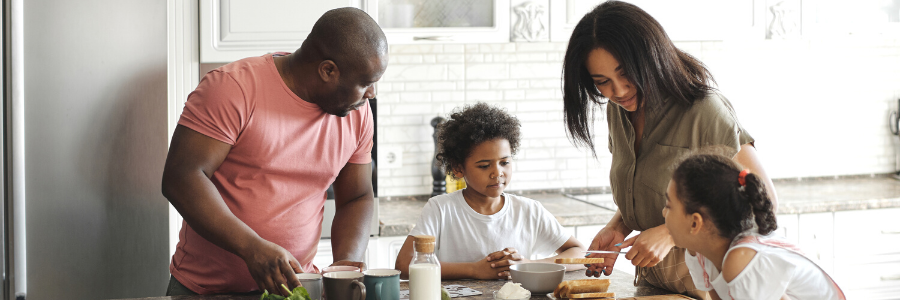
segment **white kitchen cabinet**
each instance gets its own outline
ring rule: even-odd
[[[289,0],[200,0],[200,63],[228,63],[246,57],[257,56],[272,52],[281,51],[292,52],[298,48],[309,33],[316,20],[328,10],[341,7],[352,7],[363,8],[361,0],[323,0],[311,1]]]
[[[845,291],[849,299],[895,299],[896,295],[900,294],[900,223],[897,219],[900,214],[900,208],[844,211],[834,213],[834,278]]]
[[[421,44],[444,43],[501,43],[509,42],[510,30],[510,0],[505,0],[364,0],[367,11],[380,25],[387,36],[389,44]]]
[[[725,39],[726,33],[729,38],[737,36],[741,37],[750,35],[760,38],[764,37],[764,8],[761,1],[747,0],[724,1],[712,0],[683,0],[679,1],[663,0],[624,0],[640,7],[656,19],[662,26],[672,41],[712,41]],[[574,28],[583,16],[605,0],[550,0],[550,39],[554,42],[568,42]]]
[[[799,214],[798,245],[803,252],[817,263],[829,274],[833,274],[834,250],[834,222],[833,213],[828,212],[824,213]]]
[[[776,215],[776,219],[778,227],[775,231],[775,235],[783,236],[789,242],[795,244],[799,244],[799,214],[785,214],[783,215]]]
[[[331,241],[330,239],[320,239],[318,244],[316,256],[314,257],[313,262],[319,269],[329,266],[333,263],[333,259]]]
[[[407,237],[408,236],[398,236],[378,237],[377,247],[379,250],[378,256],[372,263],[372,268],[382,268],[393,269],[395,265],[396,259]]]
[[[316,256],[314,257],[313,262],[320,269],[331,265],[334,261],[331,242],[331,239],[320,239],[318,244]],[[379,258],[378,237],[370,237],[364,254],[363,261],[366,264],[368,268],[374,268],[372,265],[377,263],[377,259]]]

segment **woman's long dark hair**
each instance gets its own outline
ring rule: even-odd
[[[590,124],[595,112],[595,104],[606,104],[607,100],[597,89],[586,67],[588,55],[593,49],[602,48],[611,53],[623,69],[626,77],[638,91],[638,104],[650,109],[657,108],[666,97],[688,106],[712,89],[713,77],[703,64],[692,56],[676,48],[659,23],[650,15],[635,5],[618,1],[608,1],[601,4],[583,17],[576,26],[569,41],[563,64],[563,96],[567,133],[576,146],[586,146],[595,153]]]
[[[686,214],[699,213],[712,222],[717,229],[720,236],[732,240],[740,233],[750,229],[755,221],[759,233],[764,235],[773,231],[778,227],[772,208],[772,204],[761,178],[755,174],[751,173],[745,176],[745,186],[741,186],[738,179],[741,169],[732,159],[721,155],[711,154],[699,154],[688,157],[674,171],[672,180],[674,181],[678,198],[682,201]]]

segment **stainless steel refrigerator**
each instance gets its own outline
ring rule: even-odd
[[[87,299],[132,298],[164,295],[168,276],[168,204],[160,191],[162,170],[167,149],[166,80],[167,30],[165,1],[127,0],[3,0],[3,30],[2,89],[3,103],[2,192],[2,260],[3,299]]]

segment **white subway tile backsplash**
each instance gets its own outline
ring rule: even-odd
[[[543,100],[539,101],[535,100],[525,101],[521,101],[518,104],[518,110],[524,112],[529,111],[533,111],[556,112],[554,111],[562,112],[563,108],[563,104],[561,99],[559,100]],[[528,93],[531,93],[535,90],[529,90],[525,92],[525,97],[521,100],[527,100],[534,97]],[[563,122],[563,117],[562,119],[561,114],[559,119],[554,121]]]
[[[461,53],[456,53],[452,54],[441,54],[435,55],[436,61],[436,62],[443,63],[461,63],[465,62],[465,55]]]
[[[491,88],[489,82],[485,80],[472,80],[466,82],[466,86],[468,90],[487,90]]]
[[[388,117],[383,117],[379,115],[378,122],[379,129],[383,128],[381,127],[387,128],[390,126],[400,126],[419,125],[424,124],[424,117],[420,115],[406,116],[398,116],[396,115]],[[379,131],[380,135],[383,131]]]
[[[466,53],[465,56],[465,62],[470,63],[478,63],[485,62],[485,55],[481,53]]]
[[[466,102],[473,102],[478,101],[485,102],[498,101],[503,99],[503,91],[495,90],[485,90],[481,91],[478,90],[474,91],[466,91]]]
[[[405,83],[403,91],[418,91],[427,92],[438,91],[455,90],[457,87],[455,82],[451,81],[441,80],[443,81],[431,81],[409,82]]]
[[[439,44],[422,44],[418,45],[389,45],[389,53],[392,54],[398,53],[401,54],[426,54],[439,53],[443,52],[443,45]]]
[[[432,101],[437,102],[457,102],[461,103],[465,100],[465,96],[466,92],[462,91],[439,91],[435,92],[432,92]],[[429,112],[419,112],[422,113],[431,113]]]
[[[447,79],[450,80],[465,80],[466,78],[466,66],[463,64],[451,64],[449,65],[448,66],[448,74]]]
[[[408,104],[420,103],[427,102],[431,102],[431,93],[427,92],[400,92],[399,95],[401,108]]]
[[[519,152],[516,156],[516,161],[521,160],[547,159],[554,158],[554,153],[552,148],[524,148],[520,146]]]
[[[402,55],[404,54],[396,54],[394,55],[390,55],[389,60],[389,64],[408,64],[423,63],[423,56],[418,54]]]
[[[509,65],[504,63],[472,63],[466,65],[465,70],[466,80],[502,79],[506,79],[509,78]]]
[[[443,50],[444,53],[464,53],[465,49],[464,45],[458,44],[446,44],[448,45],[444,45]]]
[[[562,68],[561,62],[530,62],[526,63],[510,64],[509,70],[510,78],[517,79],[527,79],[548,78],[552,78],[560,76]]]
[[[887,129],[887,111],[897,109],[897,99],[900,95],[900,50],[900,40],[862,40],[858,42],[813,40],[809,41],[781,41],[677,42],[676,46],[704,62],[713,73],[721,90],[732,103],[743,125],[756,138],[758,153],[769,174],[775,178],[824,176],[893,172],[896,164],[895,139]],[[431,193],[430,168],[434,153],[431,119],[439,115],[445,117],[455,108],[480,101],[499,106],[516,115],[522,124],[521,145],[515,159],[515,178],[510,190],[548,189],[609,186],[610,156],[607,146],[607,124],[601,119],[595,121],[596,159],[588,149],[575,147],[567,137],[563,120],[560,77],[566,43],[505,43],[497,44],[391,45],[391,63],[379,86],[379,146],[401,146],[404,152],[403,167],[379,172],[379,193],[383,196],[420,195]],[[834,74],[867,74],[841,77],[836,79]],[[854,60],[835,60],[834,57],[854,57]],[[606,113],[597,110],[598,117]]]
[[[522,42],[520,43],[515,43],[517,51],[524,52],[538,52],[536,51],[545,52],[554,52],[559,51],[559,43],[538,43]]]
[[[443,80],[447,78],[448,66],[443,64],[413,65],[394,64],[389,66],[382,77],[382,81],[388,82],[401,81],[435,80]]]
[[[539,100],[554,99],[556,98],[555,89],[544,89],[530,88],[525,95],[524,100]],[[558,103],[562,104],[561,99]],[[560,104],[560,110],[562,107]]]
[[[512,101],[525,99],[525,91],[520,89],[518,90],[504,90],[503,93],[504,93],[503,98],[505,100],[514,100]],[[517,111],[519,111],[518,107],[517,106]]]
[[[478,52],[487,53],[497,53],[508,52],[506,53],[516,52],[516,44],[512,43],[494,43],[492,44],[482,44],[478,45]],[[468,47],[467,50],[468,52]]]

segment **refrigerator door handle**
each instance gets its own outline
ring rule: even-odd
[[[8,143],[5,148],[9,173],[4,174],[8,187],[4,202],[6,234],[5,245],[6,256],[3,298],[8,299],[24,300],[27,292],[26,259],[26,209],[25,171],[24,84],[24,0],[3,0],[4,11],[3,20],[4,56],[8,58],[3,73],[6,88],[3,92],[7,111],[4,136],[6,135]]]

